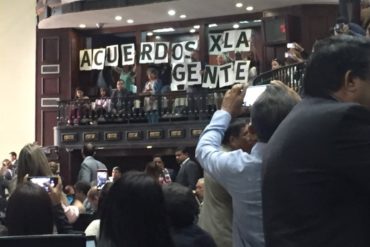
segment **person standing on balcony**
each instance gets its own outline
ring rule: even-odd
[[[155,123],[159,122],[158,105],[158,100],[157,96],[160,95],[162,84],[162,83],[158,78],[158,71],[154,68],[148,68],[147,72],[148,80],[145,84],[142,94],[143,95],[147,96],[148,97],[144,97],[144,109],[147,115],[148,122],[151,123]]]

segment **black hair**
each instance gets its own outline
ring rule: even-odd
[[[82,153],[83,155],[87,157],[88,156],[94,156],[95,154],[95,146],[91,143],[87,143],[83,146]]]
[[[180,146],[176,148],[176,152],[181,152],[185,154],[188,154],[189,156],[190,152],[190,151],[188,147],[182,146]]]
[[[13,156],[17,157],[17,156],[16,152],[13,151],[9,153],[11,154],[9,155]]]
[[[123,246],[138,247],[145,247],[149,246],[156,247],[172,247],[173,245],[166,217],[164,199],[161,187],[154,179],[142,172],[137,172],[133,171],[124,174],[120,179],[114,182],[108,193],[102,213],[100,228],[100,238],[98,242],[98,247],[119,247]]]
[[[45,189],[38,185],[30,182],[26,182],[17,186],[15,190],[9,198],[6,216],[6,227],[7,225],[9,235],[28,235],[49,234],[53,234],[53,216],[51,199]]]
[[[298,103],[299,99],[298,95],[295,97],[289,92],[287,87],[281,85],[275,84],[269,84],[264,92],[260,95],[252,106],[251,111],[251,123],[256,132],[258,141],[267,143],[270,138],[276,129],[283,120],[288,114],[294,106]]]
[[[109,191],[113,184],[112,182],[107,182],[103,187],[100,192],[99,194],[98,205],[97,214],[98,218],[101,218],[102,216],[102,211],[103,213],[105,206],[106,208],[106,199]]]
[[[79,181],[74,185],[75,191],[76,192],[80,192],[84,194],[84,195],[88,195],[87,194],[91,187],[90,183],[83,181]]]
[[[224,134],[224,139],[223,137],[222,144],[224,145],[228,145],[230,142],[230,138],[232,137],[236,137],[240,136],[240,133],[243,127],[246,127],[246,121],[243,119],[233,119],[229,126],[226,130]]]
[[[340,89],[344,82],[345,74],[349,71],[351,71],[353,76],[358,77],[362,79],[366,79],[370,78],[370,41],[362,37],[358,37],[346,35],[338,35],[317,42],[313,49],[313,53],[307,62],[306,69],[304,76],[303,87],[303,91],[305,95],[317,97],[327,97]]]
[[[175,228],[182,228],[190,225],[194,223],[197,216],[199,212],[199,208],[194,195],[193,194],[191,189],[180,184],[176,183],[171,183],[171,184],[163,186],[163,190],[167,212],[171,226]]]

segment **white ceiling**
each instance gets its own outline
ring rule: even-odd
[[[155,23],[168,22],[175,22],[185,20],[197,19],[210,17],[225,16],[247,13],[246,6],[254,6],[253,12],[259,12],[264,10],[287,6],[305,4],[337,4],[339,0],[175,0],[177,1],[165,2],[120,8],[116,8],[100,10],[78,12],[52,16],[39,22],[38,26],[42,29],[47,28],[79,28],[80,23],[86,24],[86,28],[96,28],[96,23],[103,23],[105,27],[112,27]],[[176,16],[169,16],[166,12],[170,9],[176,10]],[[236,8],[234,4],[238,2],[244,3],[242,8]],[[117,15],[124,17],[121,21],[117,21],[113,18]],[[126,23],[126,19],[133,19],[135,23],[131,24]],[[184,14],[188,17],[184,19],[178,18],[180,14]]]

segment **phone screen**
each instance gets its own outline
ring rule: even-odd
[[[97,186],[98,190],[102,189],[106,183],[108,178],[108,171],[106,170],[98,170],[97,173]]]
[[[267,85],[259,85],[257,86],[252,86],[248,87],[243,101],[245,107],[246,106],[252,106],[253,104],[257,99],[266,89]]]
[[[33,183],[37,184],[42,187],[48,192],[49,192],[49,188],[48,185],[49,183],[51,187],[55,187],[56,186],[58,182],[58,178],[57,177],[53,177],[41,176],[34,177],[30,176],[32,177],[28,177],[28,180],[32,182]]]
[[[288,43],[287,46],[287,48],[295,48],[295,47],[294,43]]]

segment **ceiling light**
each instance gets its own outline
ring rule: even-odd
[[[183,14],[179,16],[182,20],[183,19],[187,17],[185,14]]]
[[[86,24],[80,24],[79,27],[82,28],[86,28]]]
[[[234,5],[238,8],[241,8],[243,5],[243,3],[239,3],[241,2],[237,3]]]
[[[156,40],[160,40],[162,38],[160,36],[156,36],[155,38]]]
[[[148,149],[152,149],[152,146],[149,145],[145,147]]]
[[[238,23],[243,24],[248,24],[250,22],[248,21],[241,21]]]
[[[219,26],[215,23],[211,24],[209,24],[210,29],[211,27],[215,27]]]
[[[117,21],[121,21],[122,20],[122,16],[115,16],[115,20]]]
[[[134,23],[134,20],[132,19],[127,19],[127,21],[126,22],[130,24]]]
[[[175,31],[176,30],[171,27],[170,27],[168,28],[157,29],[153,30],[154,33],[158,33],[171,32]]]
[[[246,9],[248,11],[253,11],[254,7],[252,6],[247,6]]]
[[[239,24],[234,24],[233,27],[234,29],[238,29],[239,28]]]
[[[190,29],[189,32],[191,33],[195,33],[197,31],[194,29]]]
[[[147,32],[147,36],[153,36],[153,32]]]
[[[194,29],[199,29],[200,27],[200,25],[194,25],[194,27],[193,25]]]
[[[175,10],[169,10],[168,13],[168,15],[173,16],[177,13],[176,12]]]
[[[260,20],[254,20],[253,22],[257,23],[262,21]]]

